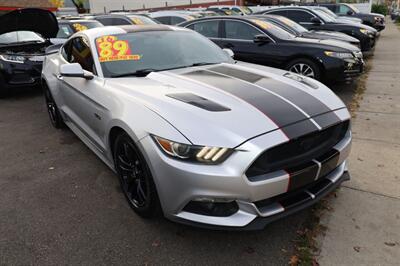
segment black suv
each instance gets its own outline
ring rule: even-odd
[[[379,31],[385,29],[385,19],[383,15],[375,13],[364,13],[360,12],[357,8],[352,5],[343,3],[338,3],[340,4],[318,4],[318,5],[326,7],[335,13],[340,16],[345,16],[356,17],[362,19],[363,23],[364,24],[373,27]]]
[[[371,50],[374,47],[377,31],[373,28],[366,25],[353,23],[350,22],[346,23],[337,21],[320,10],[309,8],[305,6],[289,6],[285,7],[273,7],[256,14],[270,14],[284,16],[298,23],[309,30],[328,31],[338,31],[349,35],[359,40],[361,49],[363,52]]]

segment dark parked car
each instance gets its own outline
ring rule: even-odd
[[[59,30],[57,34],[57,38],[62,39],[66,39],[68,38],[75,33],[84,30],[90,29],[92,28],[103,27],[103,24],[95,20],[75,19],[67,20],[69,19],[58,20],[59,26]]]
[[[9,90],[17,88],[38,85],[40,82],[41,72],[46,48],[51,45],[50,38],[55,38],[58,31],[58,25],[56,17],[51,12],[39,9],[23,9],[10,12],[0,16],[0,97],[6,95]]]
[[[285,7],[274,7],[260,12],[263,14],[267,14],[280,15],[288,18],[300,24],[310,30],[338,31],[349,35],[360,40],[361,51],[368,51],[374,48],[377,31],[373,28],[366,25],[354,23],[347,23],[339,22],[324,13],[325,12],[302,6],[289,6]]]
[[[97,15],[93,16],[93,19],[98,21],[105,26],[109,26],[128,25],[140,25],[157,24],[157,22],[152,19],[148,17],[143,15],[129,14],[105,14],[103,15]]]
[[[336,14],[340,16],[343,16],[354,17],[362,19],[363,23],[366,25],[373,27],[379,31],[383,30],[385,27],[385,19],[383,15],[375,13],[364,13],[360,12],[357,8],[350,4],[340,3],[336,4],[318,4],[318,5],[326,7]]]
[[[195,20],[179,25],[184,27],[189,28],[209,38],[222,48],[232,49],[235,54],[235,59],[252,63],[260,64],[285,69],[306,76],[327,82],[348,81],[362,72],[363,68],[363,63],[362,54],[358,48],[347,43],[330,40],[317,40],[298,37],[273,24],[263,20],[249,16],[231,17],[213,17]]]
[[[308,30],[299,24],[285,17],[277,15],[256,15],[257,18],[273,23],[286,30],[294,35],[298,37],[310,38],[311,39],[332,40],[343,41],[356,46],[360,48],[360,44],[359,40],[346,34],[340,32],[328,31],[320,31]]]

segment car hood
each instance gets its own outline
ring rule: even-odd
[[[314,88],[308,85],[283,76],[289,72],[273,69],[267,72],[268,68],[259,66],[249,67],[237,64],[220,64],[204,67],[200,67],[158,72],[154,72],[143,78],[129,78],[107,79],[106,86],[124,93],[123,98],[128,99],[132,97],[161,116],[178,130],[195,145],[221,146],[231,148],[236,147],[247,140],[266,133],[281,131],[290,139],[318,130],[309,117],[319,117],[345,107],[341,100],[331,91],[319,82],[309,79]],[[328,121],[321,122],[321,127],[325,127],[338,122],[336,118]]]
[[[323,49],[328,49],[339,52],[349,52],[347,51],[354,52],[359,52],[360,50],[359,48],[355,46],[344,41],[335,40],[331,39],[311,39],[298,37],[296,40],[305,44],[308,44],[318,46]]]
[[[308,36],[317,38],[322,39],[328,39],[337,40],[354,43],[359,43],[359,40],[355,38],[344,33],[339,32],[327,31],[310,31],[305,33],[304,32],[304,36]]]
[[[55,16],[52,12],[46,10],[40,9],[30,8],[28,9],[21,9],[15,10],[0,16],[0,35],[6,33],[17,31],[32,31],[38,33],[43,37],[48,39],[56,37],[58,30],[58,24],[57,20]]]

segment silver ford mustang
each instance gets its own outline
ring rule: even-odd
[[[118,174],[124,194],[133,210],[141,216],[150,217],[158,213],[174,221],[210,228],[247,229],[260,229],[270,222],[311,205],[349,178],[346,163],[351,144],[350,115],[345,106],[332,91],[317,81],[285,71],[231,60],[230,51],[223,51],[206,38],[190,30],[162,25],[148,26],[129,26],[97,28],[77,33],[66,42],[59,51],[46,57],[42,77],[48,111],[53,125],[57,128],[66,125],[114,171]]]

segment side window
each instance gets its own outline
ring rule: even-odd
[[[249,40],[253,40],[255,35],[262,34],[262,33],[252,26],[238,21],[225,21],[225,34],[227,39],[232,39]]]
[[[265,14],[269,14],[278,15],[282,16],[287,17],[287,11],[285,10],[275,10],[277,11],[272,11]]]
[[[218,32],[219,25],[219,21],[213,20],[215,21],[209,21],[192,24],[190,28],[199,33],[207,37],[211,38],[215,38],[219,37]]]
[[[113,18],[112,21],[112,25],[131,25],[133,24],[129,21],[121,18]]]
[[[84,70],[95,73],[94,72],[94,62],[92,54],[89,45],[85,39],[80,37],[79,37],[72,39],[71,50],[71,57],[69,61],[71,63],[79,63],[82,67]]]
[[[109,26],[113,25],[112,22],[112,18],[96,18],[97,22],[98,21],[105,26]]]
[[[167,17],[162,17],[154,18],[162,24],[169,25],[171,25],[171,17],[165,16]]]
[[[339,5],[339,14],[342,15],[347,15],[347,12],[351,11],[351,10],[348,6],[344,5]]]
[[[171,17],[171,25],[175,25],[185,21],[185,19],[180,17],[176,17],[175,16]]]
[[[311,20],[313,16],[309,13],[304,11],[294,10],[288,10],[288,18],[289,18],[294,21],[298,23],[302,22],[306,22],[307,23],[311,22]]]

